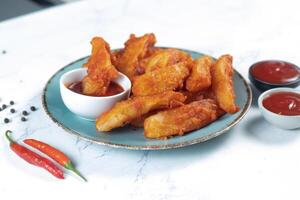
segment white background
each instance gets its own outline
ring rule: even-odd
[[[84,183],[72,175],[67,175],[64,181],[55,179],[45,171],[29,165],[11,152],[4,137],[0,137],[0,199],[67,199],[71,198],[86,199],[212,199],[241,199],[245,200],[262,199],[299,199],[300,161],[300,143],[299,130],[284,131],[274,127],[266,122],[259,113],[255,101],[250,111],[240,124],[226,134],[205,143],[179,149],[160,151],[136,151],[115,149],[86,142],[68,134],[51,122],[41,108],[40,98],[43,86],[52,74],[63,66],[81,57],[88,55],[90,51],[90,39],[96,35],[102,36],[110,43],[112,48],[122,47],[130,33],[143,34],[147,32],[155,32],[159,45],[185,48],[198,51],[217,57],[228,52],[234,56],[234,67],[246,77],[248,68],[252,63],[264,59],[280,59],[289,61],[299,65],[300,61],[300,17],[298,1],[244,1],[222,0],[180,1],[168,0],[142,1],[132,0],[98,1],[94,0],[73,3],[0,23],[0,103],[6,103],[11,99],[15,100],[18,113],[9,116],[13,121],[7,125],[2,122],[9,109],[0,113],[0,133],[4,133],[7,128],[13,130],[13,137],[19,141],[29,137],[40,139],[58,147],[70,155],[79,170],[88,178],[89,182]],[[36,112],[30,113],[28,122],[24,123],[20,122],[20,111],[27,109],[31,104],[40,108]],[[254,102],[258,93],[254,91]],[[4,49],[7,54],[1,54]]]

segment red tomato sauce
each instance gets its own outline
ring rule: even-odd
[[[264,107],[268,110],[274,113],[282,115],[286,115],[291,116],[300,115],[300,94],[292,92],[278,92],[271,94],[272,95],[266,97],[262,102]]]
[[[300,70],[294,64],[282,61],[270,60],[268,61],[262,61],[255,64],[251,67],[251,71],[250,71],[255,78],[261,81],[262,81],[273,84],[282,84],[291,82],[299,79],[300,77]]]
[[[105,94],[100,96],[112,96],[120,93],[124,91],[124,89],[119,84],[114,82],[110,82],[110,84]],[[73,83],[67,86],[67,88],[73,91],[74,92],[84,95],[86,95],[87,94],[83,94],[82,82],[75,82],[77,83]],[[92,95],[88,95],[86,96],[90,96]]]

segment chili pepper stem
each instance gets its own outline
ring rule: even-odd
[[[41,156],[40,155],[21,145],[16,142],[11,138],[9,134],[12,133],[9,129],[5,133],[5,135],[10,144],[10,149],[15,152],[18,156],[30,164],[34,165],[35,166],[40,167],[46,170],[56,177],[62,179],[64,178],[63,173],[63,171],[56,166],[53,162],[46,158]]]
[[[11,132],[12,131],[8,130],[5,132],[5,135],[7,139],[10,143],[10,144],[13,143],[14,143],[14,142],[9,135]]]
[[[87,179],[75,168],[71,162],[68,162],[64,167],[69,170],[73,172],[80,177],[86,182],[87,182]]]

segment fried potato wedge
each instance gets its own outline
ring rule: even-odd
[[[198,92],[194,93],[186,90],[182,90],[178,91],[180,92],[187,97],[186,98],[186,99],[184,103],[187,104],[188,104],[194,101],[198,101],[204,99],[205,97],[203,92]]]
[[[141,97],[134,97],[117,103],[109,110],[97,118],[96,123],[96,127],[98,131],[109,131],[115,128],[124,126],[132,121],[153,110],[161,109],[166,108],[177,106],[182,104],[185,100],[185,96],[178,92],[170,91],[156,95]]]
[[[159,94],[166,91],[171,91],[177,89],[182,88],[186,77],[189,75],[189,70],[187,66],[188,62],[181,62],[176,64],[164,67],[165,68],[158,69],[148,73],[142,74],[144,75],[137,76],[134,78],[133,83],[132,92],[134,96],[145,96],[150,95]]]
[[[121,51],[114,53],[113,59],[112,59],[116,66],[118,70],[128,76],[131,81],[135,75],[136,77],[137,73],[137,68],[139,65],[139,61],[150,54],[153,51],[154,45],[156,42],[155,34],[151,33],[150,34],[146,34],[140,37],[137,37],[133,34],[131,34],[129,39],[127,40],[125,44],[125,48]]]
[[[191,67],[191,73],[187,79],[186,82],[186,89],[191,92],[196,92],[207,89],[208,88],[211,86],[211,72],[210,74],[211,67],[213,64],[213,60],[211,57],[207,56],[203,56],[192,62]]]
[[[223,55],[218,59],[212,67],[211,73],[212,75],[212,91],[213,91],[216,98],[218,104],[220,108],[224,110],[225,112],[233,114],[239,110],[239,108],[235,103],[235,95],[233,85],[233,81],[232,79],[234,72],[232,65],[232,56],[228,55]]]
[[[150,112],[143,115],[142,116],[135,119],[130,122],[130,125],[134,126],[132,127],[140,128],[144,126],[144,123],[145,119],[152,115],[156,114],[158,112],[163,110],[163,109],[161,110],[156,110],[150,111]],[[181,103],[180,105],[182,105]]]
[[[105,94],[108,88],[110,81],[118,77],[118,72],[115,67],[111,63],[110,48],[107,42],[103,38],[99,37],[94,37],[91,42],[92,46],[92,53],[86,64],[83,65],[88,68],[88,75],[82,80],[82,84],[83,94],[89,95],[100,96]]]
[[[177,49],[170,48],[168,49],[160,49],[156,50],[153,54],[148,57],[141,60],[139,67],[141,69],[138,71],[146,73],[153,71],[157,69],[160,69],[169,65],[172,65],[180,62],[187,61],[192,61],[192,59],[190,55],[184,52]]]
[[[107,89],[108,89],[109,85],[104,81],[100,79],[101,80],[95,80],[91,78],[87,75],[82,80],[82,90],[83,94],[91,96],[101,96],[106,93]]]
[[[114,66],[117,66],[118,64],[118,60],[119,60],[121,55],[123,54],[124,50],[125,49],[117,49],[119,50],[115,50],[111,52],[111,61]]]
[[[144,123],[144,133],[145,137],[155,139],[165,139],[171,136],[182,135],[187,132],[203,127],[216,120],[218,116],[218,111],[217,113],[218,107],[215,101],[210,99],[204,99],[199,101],[195,101],[189,104],[184,105],[180,107],[160,112],[147,118]]]

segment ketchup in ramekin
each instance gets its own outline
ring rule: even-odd
[[[276,88],[268,90],[264,92],[259,96],[258,101],[258,106],[260,111],[265,119],[272,124],[280,128],[289,130],[292,129],[296,129],[300,128],[300,90],[291,88],[286,88],[282,87],[280,88]]]
[[[294,64],[288,62],[276,60],[264,60],[266,61],[261,61],[254,64],[250,67],[249,72],[249,78],[255,86],[259,89],[263,91],[274,88],[279,87],[289,87],[293,88],[298,86],[300,83],[300,69]]]
[[[299,115],[300,117],[300,94],[295,92],[282,91],[280,92],[276,92],[271,94],[263,99],[262,103],[264,107],[268,110],[272,112],[280,115],[295,116]]]

